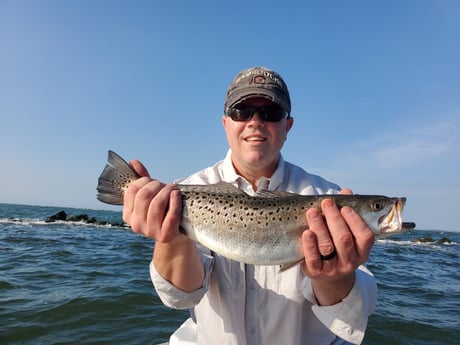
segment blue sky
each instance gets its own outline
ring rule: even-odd
[[[127,159],[141,159],[154,177],[167,182],[186,176],[223,158],[227,149],[221,118],[226,88],[236,73],[242,69],[257,65],[272,67],[285,78],[291,93],[295,123],[283,150],[286,159],[360,194],[380,194],[408,197],[404,220],[415,221],[420,229],[438,229],[460,231],[457,214],[460,191],[460,3],[454,0],[372,1],[284,1],[182,1],[102,1],[0,0],[0,160],[0,202],[105,209],[110,208],[95,199],[97,179],[105,164],[108,149],[114,150]]]

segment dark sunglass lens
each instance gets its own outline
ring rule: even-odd
[[[231,117],[233,121],[246,121],[250,120],[255,113],[257,113],[262,121],[267,122],[279,122],[282,118],[286,117],[286,112],[280,109],[271,107],[239,107],[237,108],[231,108],[229,112],[229,116]]]
[[[261,117],[263,121],[270,122],[278,122],[283,118],[286,116],[285,112],[279,109],[271,108],[261,108],[259,112],[259,114]]]
[[[240,109],[236,108],[232,108],[231,110],[230,108],[230,114],[229,114],[233,121],[246,121],[250,119],[252,117],[253,111],[251,108],[242,108]]]

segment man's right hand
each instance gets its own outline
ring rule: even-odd
[[[165,184],[150,177],[148,171],[140,162],[135,160],[130,162],[131,167],[142,177],[130,185],[124,194],[123,220],[130,225],[135,233],[142,234],[154,240],[155,246],[153,260],[156,269],[161,276],[183,291],[192,291],[201,287],[204,279],[204,269],[195,243],[185,235],[180,233],[179,226],[181,221],[182,205],[180,192],[174,184]]]
[[[181,198],[180,193],[174,184],[165,184],[161,182],[150,178],[148,171],[140,161],[131,161],[129,165],[142,177],[131,184],[124,194],[123,220],[131,226],[132,230],[136,233],[142,234],[158,242],[166,243],[176,241],[180,235],[179,228],[181,218]]]

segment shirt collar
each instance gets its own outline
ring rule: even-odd
[[[229,149],[223,162],[222,168],[223,179],[227,182],[236,184],[240,188],[247,189],[247,185],[250,185],[248,181],[237,173],[233,165],[231,157],[231,149]],[[280,153],[279,164],[271,178],[261,178],[258,183],[261,189],[276,190],[280,186],[284,179],[285,173],[285,168],[286,164],[284,159]]]
[[[231,157],[231,149],[229,149],[223,162],[222,169],[222,173],[224,181],[229,183],[236,182],[240,179],[243,178],[239,175],[238,175],[233,165]]]
[[[280,153],[280,157],[279,161],[278,166],[273,174],[270,179],[269,186],[268,190],[277,190],[277,189],[282,183],[284,181],[286,168],[286,163],[282,155]]]

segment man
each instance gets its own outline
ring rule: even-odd
[[[362,265],[367,259],[374,241],[373,234],[359,215],[347,206],[339,210],[330,198],[322,203],[322,214],[314,208],[305,213],[309,227],[302,235],[302,246],[305,259],[302,263],[283,272],[279,272],[279,266],[261,266],[247,265],[227,259],[200,246],[179,232],[181,209],[180,195],[173,184],[164,184],[148,177],[148,172],[140,162],[132,160],[131,165],[143,177],[131,185],[125,194],[123,216],[135,232],[143,234],[155,240],[153,259],[150,266],[152,281],[164,305],[180,309],[190,308],[192,317],[186,324],[192,339],[199,344],[316,344],[360,343],[363,339],[368,317],[374,310],[376,301],[376,284],[374,278]],[[228,88],[222,121],[230,148],[224,160],[181,181],[182,184],[208,184],[226,181],[251,194],[264,189],[285,191],[303,194],[334,194],[341,190],[338,186],[285,161],[280,152],[294,121],[290,114],[291,104],[287,86],[279,74],[264,67],[255,67],[240,72]],[[181,333],[170,339],[180,344]]]

